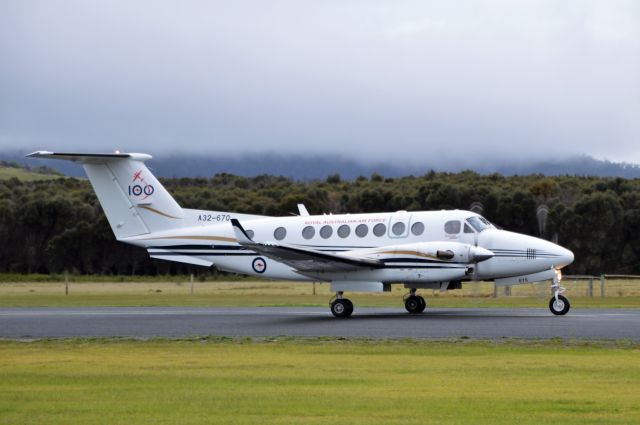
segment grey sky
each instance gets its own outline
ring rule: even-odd
[[[0,148],[27,148],[112,150],[117,148],[155,153],[175,150],[226,154],[258,151],[332,153],[376,159],[469,158],[521,158],[589,154],[601,158],[640,162],[640,1],[362,1],[137,1],[3,0],[0,4]]]

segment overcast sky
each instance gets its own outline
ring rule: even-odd
[[[337,153],[354,158],[423,160],[436,158],[478,161],[587,154],[598,157],[640,163],[640,1],[348,1],[283,1],[43,0],[1,0],[0,5],[0,148],[79,150],[136,150],[151,153],[181,151],[226,154],[253,152]]]

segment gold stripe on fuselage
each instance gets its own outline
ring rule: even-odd
[[[442,261],[442,260],[435,256],[427,254],[412,250],[392,250],[390,251],[377,251],[376,253],[382,254],[403,255],[412,255],[420,257],[432,259]]]
[[[176,219],[180,219],[180,217],[171,216],[171,215],[165,213],[151,207],[147,205],[137,205],[138,208],[141,208],[149,211],[163,216],[169,218]]]

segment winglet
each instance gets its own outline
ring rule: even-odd
[[[249,236],[238,220],[234,218],[231,219],[231,224],[233,228],[235,236],[237,240],[241,245],[246,244],[254,244],[254,241]]]

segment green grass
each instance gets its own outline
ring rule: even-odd
[[[213,338],[187,341],[166,341],[78,340],[26,342],[0,341],[0,424],[56,424],[339,424],[517,424],[631,424],[640,423],[640,347],[632,343],[585,343],[556,341],[524,343],[512,341],[345,341],[337,339],[240,341]]]
[[[7,180],[13,178],[17,178],[22,181],[50,180],[51,179],[61,178],[65,176],[49,174],[45,174],[30,172],[26,170],[21,168],[5,167],[0,167],[0,180]]]
[[[329,284],[317,284],[315,296],[312,284],[293,282],[234,281],[195,282],[193,295],[189,281],[179,280],[172,282],[163,281],[141,282],[82,282],[68,283],[69,295],[65,295],[65,284],[58,282],[0,282],[0,307],[67,306],[299,306],[327,306],[332,295]],[[464,289],[440,293],[429,290],[421,291],[427,299],[428,307],[533,307],[546,308],[550,297],[550,291],[547,285],[525,285],[513,288],[511,297],[502,295],[493,299],[493,285],[489,283],[465,284]],[[640,308],[640,281],[608,281],[607,286],[607,297],[586,297],[584,288],[567,281],[569,288],[567,295],[575,308]],[[402,308],[402,296],[408,291],[400,286],[394,286],[393,292],[377,294],[347,293],[348,297],[354,301],[356,307],[372,306]]]

